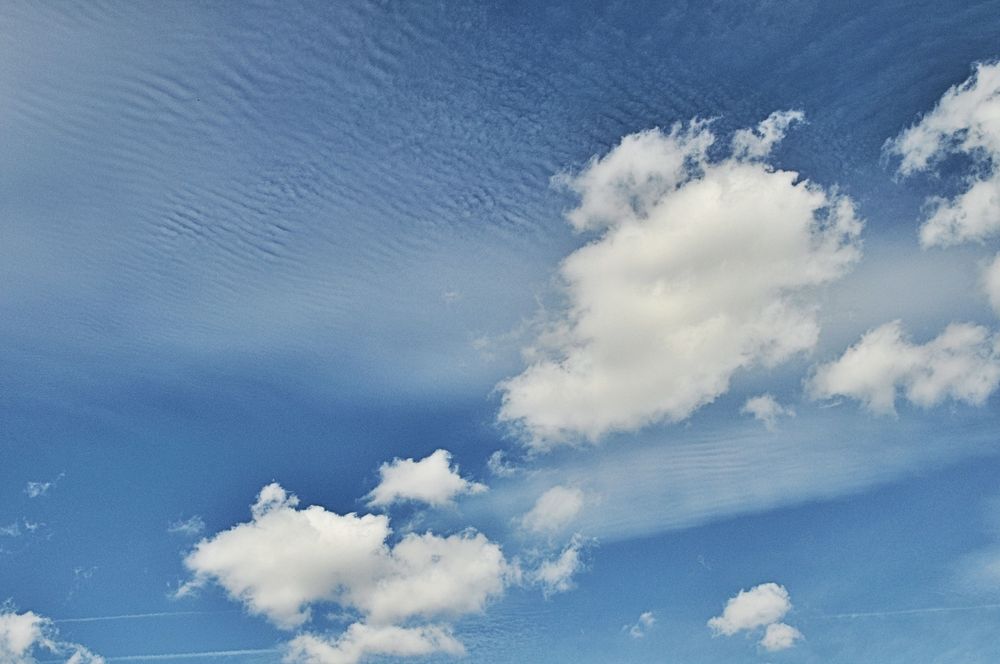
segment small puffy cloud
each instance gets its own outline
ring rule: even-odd
[[[784,623],[774,623],[767,626],[764,635],[760,641],[761,647],[770,652],[774,652],[788,649],[794,646],[796,642],[804,638],[801,632],[795,628]]]
[[[584,568],[581,553],[584,544],[583,539],[577,536],[572,540],[556,558],[542,561],[538,567],[528,575],[529,579],[542,588],[543,594],[547,597],[553,594],[569,591],[574,588],[573,576]]]
[[[904,177],[916,172],[933,170],[940,161],[950,155],[964,155],[975,163],[967,179],[965,191],[952,198],[932,197],[926,202],[929,212],[920,229],[920,241],[925,246],[947,246],[969,241],[981,241],[1000,232],[1000,62],[979,64],[970,78],[946,91],[935,108],[917,123],[886,144],[887,152],[901,157],[899,172]]]
[[[768,430],[773,430],[776,428],[777,420],[782,417],[794,417],[795,413],[793,409],[789,407],[783,406],[770,394],[764,394],[749,398],[741,409],[741,413],[750,415],[763,423]]]
[[[755,128],[736,133],[729,157],[711,159],[707,151],[716,138],[706,121],[631,134],[605,156],[593,159],[580,174],[562,180],[581,200],[566,218],[577,229],[601,233],[596,239],[568,256],[559,268],[568,304],[526,352],[530,364],[522,373],[499,384],[503,400],[498,417],[524,433],[530,446],[541,451],[554,445],[597,440],[611,432],[632,430],[659,421],[680,421],[727,390],[736,370],[777,364],[814,347],[819,333],[815,295],[818,287],[842,276],[860,257],[859,235],[862,227],[849,198],[800,178],[797,173],[775,169],[761,160],[801,113],[776,113]]]
[[[43,653],[66,658],[67,664],[104,664],[105,660],[77,644],[58,641],[56,631],[49,619],[30,611],[18,613],[7,604],[0,608],[0,662],[7,664],[36,664],[37,660],[35,655]]]
[[[189,537],[194,537],[201,534],[205,529],[205,523],[201,516],[195,515],[187,519],[178,520],[170,523],[167,529],[168,533]]]
[[[749,590],[741,590],[736,596],[729,599],[722,614],[709,620],[708,625],[716,634],[730,636],[742,631],[752,630],[779,622],[792,608],[789,594],[784,587],[775,583],[766,583],[754,587]]]
[[[643,638],[656,622],[654,613],[650,611],[641,613],[636,623],[630,626],[626,625],[626,629],[631,637],[636,639]]]
[[[552,533],[560,531],[572,522],[580,513],[584,505],[584,492],[576,487],[555,486],[543,493],[537,500],[532,509],[522,516],[520,520],[521,526],[526,530],[533,533]]]
[[[418,461],[411,459],[395,459],[391,462],[382,464],[379,470],[381,481],[370,494],[368,504],[372,507],[384,507],[400,501],[420,501],[436,507],[450,504],[457,495],[481,493],[488,489],[485,485],[467,480],[459,475],[458,468],[451,465],[451,453],[443,449],[438,449],[427,457]]]
[[[980,406],[1000,384],[1000,340],[983,326],[960,323],[951,324],[936,338],[924,344],[915,344],[906,337],[900,321],[894,321],[869,331],[837,360],[818,367],[808,384],[813,398],[844,396],[859,400],[871,411],[882,414],[894,414],[897,395],[901,392],[907,400],[921,407],[932,407],[948,399]]]
[[[517,566],[507,562],[499,546],[479,533],[467,531],[445,537],[431,533],[406,535],[391,546],[389,520],[386,515],[339,515],[316,505],[299,509],[299,500],[274,482],[263,488],[251,510],[252,520],[200,541],[183,561],[194,576],[177,591],[181,597],[212,581],[223,587],[234,600],[242,602],[251,613],[264,616],[281,629],[297,629],[309,620],[313,605],[330,602],[361,617],[338,638],[306,634],[290,642],[290,661],[323,663],[354,662],[368,655],[416,655],[436,652],[459,653],[462,649],[445,624],[419,624],[483,611],[489,599],[499,597],[518,574]]]
[[[289,643],[285,660],[288,664],[354,664],[370,656],[412,657],[442,653],[454,655],[464,655],[465,649],[447,627],[432,625],[409,628],[394,626],[373,626],[356,622],[350,626],[343,635],[335,639],[309,634],[300,635]]]

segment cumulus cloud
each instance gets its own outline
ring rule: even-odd
[[[541,534],[558,532],[571,523],[580,513],[584,505],[584,492],[576,487],[555,486],[543,493],[537,500],[534,506],[525,514],[520,519],[521,526],[529,532]]]
[[[1000,62],[978,65],[970,78],[946,91],[935,108],[917,123],[886,144],[888,153],[900,156],[899,173],[905,177],[916,172],[932,170],[948,155],[963,155],[974,162],[974,167],[967,179],[964,191],[952,198],[934,197],[927,200],[928,214],[920,229],[920,241],[925,246],[947,246],[969,241],[981,241],[1000,232]]]
[[[373,626],[355,622],[336,640],[308,633],[298,636],[289,643],[285,661],[296,664],[354,664],[369,656],[391,656],[395,657],[422,656],[438,653],[461,655],[465,654],[465,649],[447,627],[432,625],[410,628],[395,626]]]
[[[770,652],[791,647],[803,635],[794,628],[780,622],[791,609],[792,605],[789,594],[783,586],[775,583],[765,583],[740,592],[728,600],[722,614],[709,620],[708,625],[716,635],[732,636],[740,632],[766,628],[759,644]]]
[[[793,627],[784,623],[774,623],[767,626],[764,635],[760,641],[760,645],[766,650],[770,652],[774,652],[788,649],[794,646],[797,641],[801,640],[803,636],[800,631]]]
[[[794,417],[795,413],[793,409],[789,407],[783,406],[770,394],[764,394],[749,398],[741,409],[741,413],[750,415],[764,424],[767,429],[772,431],[776,428],[777,420],[781,417]]]
[[[581,554],[584,542],[581,537],[575,536],[559,555],[553,559],[543,561],[530,575],[530,580],[541,587],[545,596],[568,591],[574,588],[573,578],[575,574],[583,569],[583,562]]]
[[[774,365],[815,346],[819,330],[814,293],[816,287],[841,277],[860,257],[859,236],[862,225],[849,198],[799,178],[797,173],[774,169],[761,160],[801,113],[775,113],[755,129],[736,133],[728,157],[713,160],[707,154],[716,137],[704,120],[630,135],[605,156],[593,159],[581,173],[563,180],[580,198],[580,204],[566,216],[575,229],[600,232],[600,236],[565,259],[559,270],[569,305],[526,352],[530,364],[522,373],[501,383],[502,403],[498,418],[522,430],[535,450],[582,440],[594,441],[611,432],[633,430],[653,422],[682,420],[727,390],[732,373],[749,367]]]
[[[756,629],[781,620],[792,607],[789,594],[783,586],[773,582],[759,585],[747,590],[741,590],[736,596],[729,599],[722,614],[709,620],[708,625],[715,633],[727,636],[731,636],[741,631]]]
[[[656,622],[654,613],[650,611],[641,613],[636,623],[630,626],[626,625],[625,627],[631,637],[636,639],[643,638]]]
[[[67,664],[104,664],[105,660],[77,644],[59,641],[51,620],[30,611],[18,613],[7,604],[0,608],[0,662],[7,664],[34,664],[38,661],[34,655],[44,653],[51,656],[66,657]]]
[[[61,472],[58,477],[50,481],[31,481],[27,482],[24,492],[28,497],[33,499],[44,496],[65,476]]]
[[[882,414],[894,414],[897,395],[901,393],[911,402],[922,407],[932,407],[948,399],[975,405],[982,405],[1000,382],[1000,339],[981,326],[962,323],[952,323],[936,338],[924,344],[915,344],[906,337],[901,322],[896,320],[869,331],[837,360],[820,366],[809,382],[809,390],[814,398],[845,396],[859,400],[871,411]]]
[[[482,493],[488,489],[485,485],[464,479],[459,475],[458,468],[451,465],[451,453],[443,449],[438,449],[427,457],[418,461],[411,459],[396,459],[381,466],[379,470],[381,480],[369,496],[368,504],[372,507],[384,507],[400,501],[420,501],[436,507],[450,504],[457,495]]]
[[[333,603],[362,617],[337,640],[309,634],[294,641],[292,651],[302,660],[320,662],[352,662],[368,653],[401,654],[436,651],[453,652],[457,643],[440,625],[414,626],[414,621],[430,621],[483,611],[489,600],[501,595],[518,570],[506,560],[499,546],[479,533],[467,531],[445,537],[430,533],[405,535],[392,546],[388,541],[391,531],[387,515],[336,514],[316,505],[299,509],[299,500],[276,483],[264,486],[251,510],[252,520],[200,541],[183,561],[194,576],[176,593],[181,597],[213,581],[254,613],[285,629],[299,628],[310,619],[313,604]],[[393,634],[401,638],[398,652],[390,650]]]

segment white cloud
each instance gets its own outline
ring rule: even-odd
[[[654,613],[650,611],[641,613],[636,623],[630,626],[626,625],[626,629],[631,637],[636,639],[643,638],[656,622]]]
[[[774,623],[767,626],[764,635],[760,641],[760,645],[766,650],[770,652],[774,652],[788,649],[794,646],[797,641],[801,640],[803,636],[800,631],[793,627],[784,623]]]
[[[722,614],[709,620],[708,625],[717,634],[731,636],[741,631],[751,630],[780,621],[792,607],[789,594],[784,587],[775,583],[766,583],[754,587],[749,590],[741,590],[736,596],[729,599]]]
[[[205,523],[201,516],[195,515],[185,520],[179,520],[169,523],[167,531],[171,534],[176,534],[189,537],[193,537],[202,533],[205,529]]]
[[[553,533],[561,530],[571,523],[580,513],[584,505],[584,492],[576,487],[556,486],[544,492],[537,500],[532,509],[521,517],[520,522],[523,528],[534,533]]]
[[[997,254],[989,265],[985,267],[982,273],[982,284],[991,305],[995,313],[1000,317],[1000,254]]]
[[[965,155],[975,163],[974,173],[968,176],[965,191],[950,199],[935,197],[928,199],[929,213],[920,230],[920,241],[925,246],[946,246],[968,241],[980,241],[1000,231],[1000,63],[979,64],[971,77],[961,84],[949,89],[930,113],[887,144],[887,151],[902,157],[898,172],[905,176],[921,171],[931,170],[948,155]]]
[[[465,654],[465,649],[448,628],[436,625],[408,628],[393,626],[372,626],[356,622],[350,626],[344,634],[334,640],[311,634],[300,635],[290,642],[285,661],[298,664],[354,664],[369,656],[419,656],[441,653],[460,655]]]
[[[894,321],[869,331],[837,360],[820,366],[809,382],[809,390],[814,398],[828,398],[840,395],[860,400],[871,411],[882,414],[894,414],[897,394],[901,392],[910,401],[919,406],[930,407],[949,399],[980,406],[1000,384],[1000,340],[982,326],[955,323],[948,325],[938,337],[924,344],[915,344],[908,340],[899,321]]]
[[[574,588],[573,577],[576,573],[583,569],[583,561],[581,555],[583,544],[583,539],[576,535],[556,558],[543,561],[530,575],[530,580],[541,586],[545,596],[568,591]]]
[[[409,500],[423,502],[435,507],[450,504],[455,497],[462,494],[471,494],[482,493],[488,489],[485,485],[463,479],[458,472],[458,468],[451,465],[451,454],[443,449],[438,449],[427,457],[418,461],[411,459],[395,459],[391,462],[382,464],[379,470],[381,481],[370,494],[368,505],[374,507],[384,507],[396,502]]]
[[[780,417],[794,417],[795,413],[793,409],[789,407],[783,406],[770,394],[764,394],[749,398],[741,409],[741,413],[751,415],[756,419],[762,422],[768,430],[775,430],[777,421]]]
[[[491,474],[497,477],[509,477],[515,475],[519,469],[508,461],[506,453],[502,450],[497,450],[492,453],[487,462],[487,467]]]
[[[740,632],[766,628],[759,644],[768,651],[774,651],[790,648],[803,636],[797,629],[780,622],[792,607],[790,596],[784,587],[775,583],[766,583],[754,587],[749,590],[741,590],[736,596],[729,599],[722,614],[709,620],[708,625],[716,635],[732,636]]]
[[[64,473],[60,473],[56,478],[48,482],[38,481],[30,481],[26,483],[25,494],[30,498],[35,498],[43,496],[47,494],[49,490],[53,487],[64,477]]]
[[[819,329],[813,295],[816,287],[842,276],[860,257],[858,237],[862,226],[849,199],[759,161],[798,113],[774,114],[755,130],[736,134],[731,157],[710,161],[706,151],[716,138],[704,121],[694,121],[685,128],[675,124],[669,133],[654,129],[625,137],[618,147],[564,182],[580,196],[580,205],[566,216],[576,229],[600,231],[602,236],[568,256],[559,268],[569,305],[526,353],[531,363],[521,374],[501,383],[502,401],[499,419],[522,429],[535,449],[582,440],[595,441],[609,432],[631,430],[662,420],[680,421],[727,390],[734,371],[759,365],[772,366],[814,346]]]
[[[8,605],[0,607],[0,662],[7,664],[35,664],[37,661],[34,655],[43,651],[51,655],[66,656],[66,664],[104,664],[105,660],[77,644],[58,641],[56,633],[51,620],[30,611],[18,613]]]
[[[311,635],[295,639],[292,650],[307,661],[354,661],[368,653],[393,654],[389,647],[395,634],[402,639],[398,655],[408,649],[453,652],[457,643],[440,625],[415,626],[413,622],[449,618],[482,611],[490,599],[500,596],[519,571],[507,561],[499,546],[473,530],[445,537],[430,533],[406,535],[391,546],[389,520],[386,515],[339,515],[316,505],[300,509],[298,499],[274,483],[263,488],[251,510],[252,520],[200,541],[183,562],[194,575],[177,593],[181,597],[210,582],[216,582],[252,613],[264,616],[280,628],[295,629],[309,620],[313,604],[333,603],[362,617],[337,640]]]

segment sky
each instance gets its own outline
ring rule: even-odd
[[[324,664],[395,662],[718,664],[994,664],[1000,654],[1000,172],[1000,2],[631,2],[43,3],[8,0],[0,14],[0,663],[221,662]]]

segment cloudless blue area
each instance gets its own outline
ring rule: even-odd
[[[773,163],[851,194],[865,220],[866,260],[856,271],[889,288],[883,300],[865,293],[850,322],[832,322],[818,352],[834,354],[870,326],[904,315],[922,340],[953,319],[993,321],[970,287],[952,295],[934,284],[879,278],[878,258],[920,257],[916,235],[922,200],[955,184],[951,175],[895,182],[881,146],[924,113],[978,61],[1000,58],[1000,2],[315,2],[135,2],[47,3],[8,0],[0,6],[0,527],[17,523],[19,536],[0,535],[0,599],[57,619],[193,612],[157,617],[57,623],[63,636],[108,657],[273,648],[288,638],[214,589],[182,601],[169,596],[186,577],[181,560],[197,538],[167,532],[170,524],[199,514],[212,534],[247,519],[256,491],[274,479],[309,503],[340,512],[361,510],[381,462],[447,448],[469,475],[491,483],[485,461],[497,448],[519,453],[516,441],[496,423],[497,382],[521,370],[522,324],[550,297],[558,261],[588,239],[573,234],[561,216],[575,201],[550,183],[637,130],[711,116],[721,137],[781,109],[802,109],[808,119],[777,148]],[[484,615],[457,623],[472,662],[575,662],[985,664],[1000,662],[1000,608],[844,618],[848,614],[1000,604],[1000,590],[963,583],[963,560],[998,543],[989,501],[1000,495],[996,397],[982,408],[912,409],[875,423],[852,402],[825,413],[806,403],[784,438],[755,443],[788,460],[842,439],[871,446],[872,457],[852,447],[852,462],[829,470],[823,456],[801,456],[801,467],[832,480],[676,523],[655,519],[656,501],[635,505],[638,523],[620,531],[604,525],[575,591],[543,599],[537,590],[514,589]],[[765,389],[797,400],[811,357],[770,372],[736,377],[732,393],[683,424],[617,437],[594,456],[611,470],[618,456],[727,436],[742,400]],[[788,652],[762,654],[750,638],[713,638],[705,624],[737,590],[770,580],[786,585],[796,606],[789,618],[807,637]],[[470,505],[476,528],[502,538],[512,515]],[[585,451],[571,450],[537,461],[540,468],[586,470]],[[942,276],[943,283],[966,285],[985,248],[956,253],[970,271]],[[644,639],[631,639],[621,628],[651,609],[659,621]],[[496,493],[518,508],[533,497],[499,481]],[[865,289],[850,282],[828,298],[834,310]],[[28,497],[27,482],[53,482],[44,496]],[[234,660],[276,662],[280,655],[264,653]],[[879,427],[901,427],[881,441]]]

